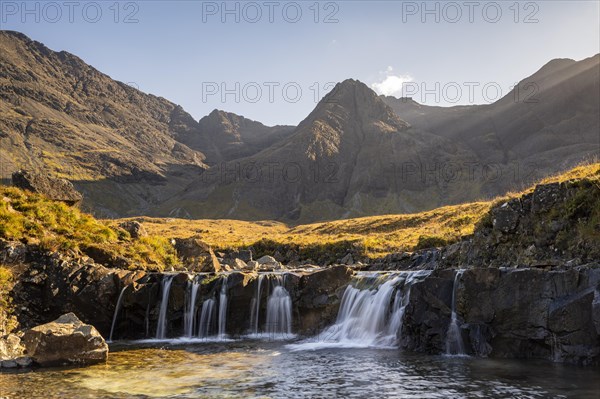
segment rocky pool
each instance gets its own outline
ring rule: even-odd
[[[35,371],[0,372],[0,399],[116,398],[329,398],[334,397],[365,398],[598,398],[600,391],[600,369],[560,365],[545,361],[529,361],[407,354],[395,349],[382,349],[319,345],[314,343],[243,339],[233,341],[215,342],[196,340],[147,341],[123,342],[112,345],[108,363],[79,369],[39,369]]]

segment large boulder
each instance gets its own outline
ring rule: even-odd
[[[185,267],[186,267],[190,270],[198,272],[212,272],[217,273],[221,271],[221,265],[219,261],[210,246],[194,236],[187,238],[174,238],[174,245],[178,255]]]
[[[136,221],[125,221],[121,223],[120,222],[119,226],[130,234],[131,238],[137,239],[139,238],[149,236],[142,224]]]
[[[23,189],[36,193],[42,194],[51,199],[57,201],[61,201],[71,206],[79,204],[82,201],[83,197],[74,187],[71,182],[65,179],[52,177],[46,174],[36,173],[20,170],[13,173],[12,178],[12,184],[17,187]]]
[[[267,271],[278,270],[283,268],[281,264],[273,257],[268,255],[266,255],[256,260],[259,266],[259,270],[263,271]]]
[[[108,355],[108,346],[103,338],[92,325],[85,324],[79,320],[75,314],[67,313],[52,322],[35,327],[24,332],[22,340],[28,354],[37,365],[44,366],[77,365],[87,365],[106,362]]]

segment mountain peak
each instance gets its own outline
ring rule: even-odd
[[[409,124],[399,118],[394,112],[374,91],[361,81],[353,79],[347,79],[339,83],[321,100],[317,106],[305,121],[322,118],[326,115],[338,115],[341,119],[351,115],[356,121],[361,121],[363,125],[377,121],[382,122],[388,126],[387,130],[394,130],[399,131],[409,127]]]

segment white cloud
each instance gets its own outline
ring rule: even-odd
[[[371,88],[381,95],[392,96],[398,97],[402,96],[403,89],[403,85],[408,82],[412,82],[413,78],[408,75],[396,75],[392,74],[393,70],[393,66],[388,66],[385,72],[379,73],[384,76],[381,81],[377,82],[371,84]]]

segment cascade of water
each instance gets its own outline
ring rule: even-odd
[[[260,307],[260,303],[262,291],[262,283],[265,276],[264,274],[259,274],[257,281],[257,287],[256,291],[255,296],[252,300],[251,305],[251,334],[259,334],[259,323]]]
[[[156,334],[156,339],[162,339],[166,338],[167,326],[167,316],[169,296],[171,286],[174,276],[170,275],[171,276],[164,276],[162,282],[162,296]]]
[[[227,284],[228,276],[224,274],[221,289],[219,297],[218,322],[218,336],[220,340],[226,338],[226,328],[227,306]]]
[[[200,319],[199,326],[198,337],[202,338],[210,337],[213,330],[215,315],[214,308],[216,303],[215,299],[208,299],[203,302]]]
[[[402,326],[402,321],[409,298],[410,288],[415,281],[427,276],[431,271],[411,272],[393,273],[389,275],[381,275],[377,273],[360,273],[354,280],[354,285],[349,285],[345,290],[337,317],[336,323],[325,330],[317,337],[317,341],[288,345],[293,350],[333,346],[352,347],[392,347],[398,344],[398,333]],[[398,288],[404,279],[404,285],[402,291]]]
[[[128,287],[129,286],[125,286],[120,292],[113,317],[109,338],[109,342],[112,342],[114,329],[119,312],[122,305],[122,300],[125,292]]]
[[[200,284],[195,278],[193,281],[188,281],[186,296],[186,305],[184,317],[184,336],[189,337],[193,336],[194,327],[196,311],[196,300],[197,294]]]
[[[268,299],[267,304],[266,330],[270,337],[279,338],[286,338],[292,334],[292,313],[291,298],[288,291],[284,288],[285,279],[285,275],[283,276],[274,276],[272,292]]]
[[[451,319],[448,330],[446,340],[446,354],[453,355],[464,355],[465,353],[464,345],[458,321],[456,310],[456,297],[458,282],[464,270],[458,270],[456,273],[453,286],[451,310]]]

